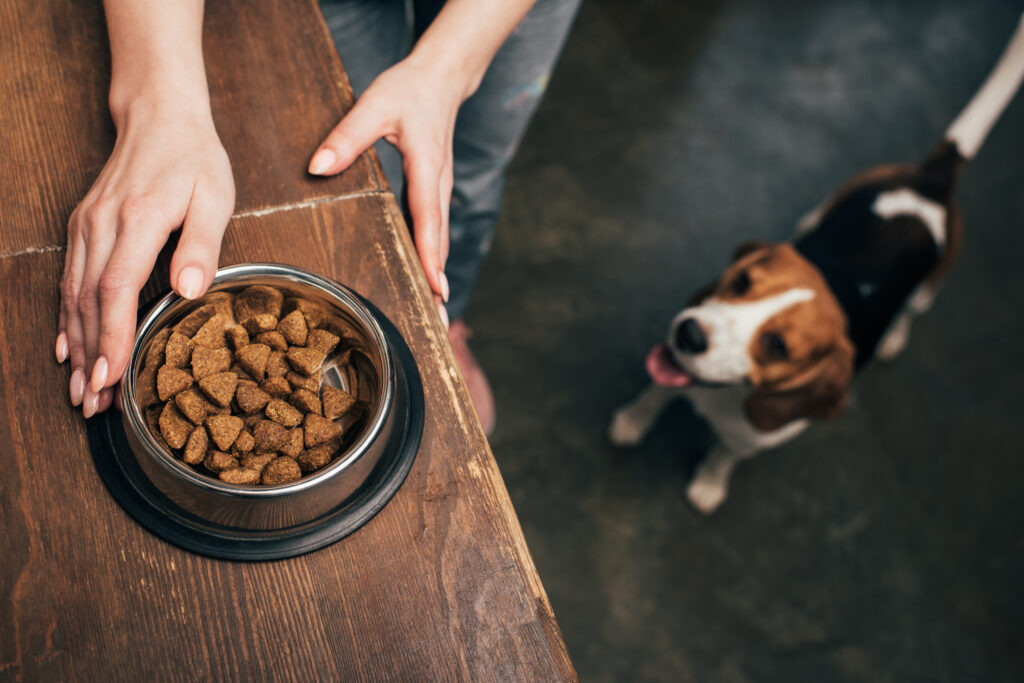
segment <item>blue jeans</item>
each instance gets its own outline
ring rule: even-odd
[[[459,109],[454,133],[453,166],[454,183],[449,216],[450,250],[445,272],[450,284],[449,316],[453,321],[463,316],[478,278],[479,269],[489,250],[500,213],[506,169],[537,106],[581,0],[539,0],[495,55],[476,93]],[[402,59],[444,5],[443,0],[320,0],[320,5],[356,95],[360,95],[378,74]],[[392,190],[401,199],[404,186],[401,157],[396,148],[381,140],[375,147]]]

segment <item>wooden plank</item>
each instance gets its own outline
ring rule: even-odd
[[[312,178],[304,170],[317,144],[352,105],[351,90],[315,1],[263,0],[257,4],[240,0],[209,1],[204,24],[204,46],[214,119],[233,166],[236,184],[236,212],[243,213],[284,205],[381,189],[387,186],[374,157],[365,155],[343,176],[328,179]],[[113,146],[116,134],[107,109],[110,69],[109,50],[101,2],[0,0],[0,147],[5,151],[0,157],[0,255],[65,243],[66,220],[101,170]]]
[[[83,420],[66,402],[67,368],[55,366],[49,344],[62,258],[60,250],[0,259],[0,286],[20,296],[0,298],[0,382],[19,391],[0,393],[0,438],[14,447],[0,451],[0,554],[0,633],[0,676],[42,680],[147,679],[361,680],[386,678],[396,680],[571,680],[575,676],[497,467],[473,412],[393,198],[384,193],[233,220],[226,237],[221,264],[266,260],[294,264],[332,277],[366,295],[392,319],[409,342],[423,376],[427,407],[424,442],[409,478],[390,504],[359,532],[326,549],[293,560],[247,564],[210,560],[176,549],[145,532],[120,509],[103,488],[88,455]]]

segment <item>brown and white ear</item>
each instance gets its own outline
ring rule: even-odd
[[[757,388],[747,399],[744,406],[747,417],[756,428],[762,431],[773,431],[797,419],[812,418],[829,418],[838,416],[845,407],[849,386],[853,373],[854,348],[847,338],[842,337],[832,350],[807,369],[786,381]]]
[[[737,261],[750,254],[765,248],[771,247],[773,243],[755,240],[750,240],[740,244],[733,253],[732,262]]]

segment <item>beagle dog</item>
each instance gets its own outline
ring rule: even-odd
[[[930,308],[940,281],[954,261],[962,237],[962,219],[952,197],[956,179],[1018,89],[1024,72],[1024,18],[990,77],[947,131],[940,146],[922,164],[880,166],[854,177],[798,223],[795,237],[788,243],[749,243],[741,246],[717,281],[694,296],[670,324],[666,342],[655,346],[645,360],[652,384],[614,415],[608,434],[616,446],[638,445],[669,401],[684,395],[709,422],[719,440],[690,482],[686,495],[699,512],[710,513],[725,500],[730,473],[738,462],[797,437],[814,419],[837,417],[843,410],[852,378],[871,358],[893,359],[906,347],[912,318]]]

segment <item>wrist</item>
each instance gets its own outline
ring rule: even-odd
[[[208,93],[203,89],[195,90],[183,89],[167,84],[156,83],[151,86],[134,89],[119,90],[112,86],[109,99],[110,113],[119,132],[125,129],[132,120],[140,119],[149,121],[162,119],[182,121],[213,122]]]
[[[455,101],[457,107],[474,93],[479,86],[486,71],[488,60],[460,50],[453,50],[442,45],[435,45],[430,35],[425,35],[405,60],[424,74],[427,81],[435,84],[444,92],[448,93]]]
[[[189,59],[176,64],[163,63],[159,60],[148,60],[144,59],[130,65],[114,64],[108,103],[115,124],[120,130],[129,117],[136,114],[155,116],[165,113],[175,116],[211,117],[210,102],[204,68],[201,59],[195,64],[188,66]]]

